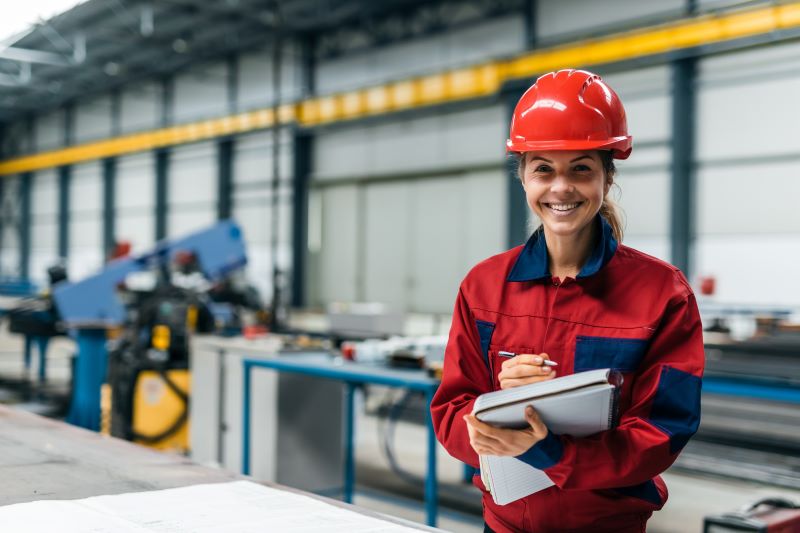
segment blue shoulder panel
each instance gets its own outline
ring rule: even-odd
[[[648,343],[647,339],[636,339],[605,337],[577,336],[574,359],[574,371],[578,372],[595,369],[609,368],[623,372],[632,372],[636,371],[647,350]]]
[[[663,503],[657,488],[653,480],[652,479],[640,484],[632,486],[615,488],[614,491],[626,496],[637,498],[649,502],[656,506],[661,506]]]
[[[475,320],[481,344],[482,353],[487,370],[490,370],[489,355],[489,348],[493,332],[495,327],[494,323],[479,320]]]
[[[681,450],[698,429],[700,423],[701,397],[701,378],[668,366],[663,366],[649,419],[648,421],[670,437],[670,451],[674,454]]]

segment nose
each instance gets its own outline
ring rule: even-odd
[[[570,193],[574,191],[574,185],[572,184],[567,176],[560,172],[554,177],[551,183],[550,191],[554,193]]]

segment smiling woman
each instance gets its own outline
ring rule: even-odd
[[[440,387],[430,407],[438,438],[453,456],[476,467],[479,455],[512,456],[546,473],[555,486],[503,506],[496,505],[477,475],[474,482],[483,492],[486,531],[585,531],[644,532],[648,518],[665,504],[668,492],[659,474],[668,468],[699,425],[700,386],[704,360],[701,324],[693,292],[679,269],[621,244],[623,233],[617,210],[608,197],[615,175],[614,159],[627,159],[633,147],[620,97],[597,75],[581,70],[566,70],[543,75],[522,97],[514,113],[506,149],[518,158],[520,180],[530,209],[542,222],[527,243],[477,264],[463,280],[457,297]],[[619,405],[619,426],[586,438],[552,434],[532,408],[528,416],[529,427],[521,430],[495,428],[472,417],[474,398],[488,391],[516,387],[595,368],[611,368],[623,374]],[[547,361],[558,363],[554,371]]]

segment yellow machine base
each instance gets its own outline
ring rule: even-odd
[[[142,435],[157,435],[167,430],[180,417],[184,410],[184,404],[180,397],[176,394],[156,371],[141,371],[137,378],[134,395],[133,414],[133,428],[136,433]],[[171,435],[154,443],[139,443],[161,450],[182,453],[187,453],[189,449],[189,424],[188,419]],[[180,390],[189,395],[191,387],[191,376],[189,371],[184,369],[167,370],[167,375],[171,381],[175,383]]]

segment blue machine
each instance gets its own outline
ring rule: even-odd
[[[209,280],[216,280],[245,265],[247,261],[242,232],[237,224],[229,220],[182,238],[160,241],[152,251],[139,256],[113,261],[98,273],[79,282],[59,284],[53,292],[53,299],[62,319],[67,327],[74,330],[78,346],[78,354],[74,375],[71,407],[67,419],[69,423],[97,431],[100,424],[100,388],[105,378],[107,367],[106,328],[122,325],[125,318],[125,306],[116,293],[117,287],[131,273],[147,271],[159,266],[169,264],[178,252],[191,252],[196,256],[200,269]]]

